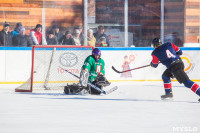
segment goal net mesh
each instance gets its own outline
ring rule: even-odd
[[[38,90],[63,90],[65,85],[72,83],[78,83],[79,79],[73,76],[65,71],[66,69],[71,72],[77,75],[78,77],[80,74],[81,68],[83,64],[86,57],[92,53],[92,47],[84,46],[34,46],[32,50],[32,62],[31,75],[29,79],[26,82],[15,89],[16,92],[32,92]]]

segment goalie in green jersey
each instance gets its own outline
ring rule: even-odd
[[[75,84],[66,86],[65,88],[65,92],[66,94],[75,93],[85,94],[86,93],[98,95],[102,92],[100,92],[93,88],[87,85],[88,81],[92,83],[94,85],[100,88],[101,89],[107,86],[111,84],[109,83],[105,77],[105,63],[103,59],[101,57],[101,52],[98,48],[94,48],[92,52],[92,55],[89,55],[85,60],[81,70],[79,84]]]

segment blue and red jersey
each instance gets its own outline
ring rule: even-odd
[[[171,63],[178,59],[180,59],[180,57],[178,56],[182,55],[182,50],[178,47],[172,43],[167,42],[156,48],[155,49],[152,53],[152,60],[151,64],[153,67],[157,67],[159,62],[160,62],[168,68],[170,68],[168,67],[172,64]]]

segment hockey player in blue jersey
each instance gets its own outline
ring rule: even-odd
[[[181,54],[182,56],[182,50],[178,47],[172,43],[169,42],[162,44],[160,38],[156,38],[152,40],[152,44],[155,49],[154,50],[152,53],[152,57],[151,66],[155,68],[157,67],[159,63],[161,63],[167,67],[167,68],[162,75],[162,79],[164,83],[165,95],[162,95],[161,98],[164,99],[169,98],[173,98],[171,81],[170,77],[171,78],[175,77],[181,85],[181,83],[183,83],[185,87],[189,88],[195,93],[200,96],[200,89],[199,85],[189,79],[188,75],[184,72],[184,65],[180,57]]]

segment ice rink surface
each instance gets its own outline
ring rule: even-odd
[[[174,101],[164,101],[160,99],[160,95],[164,94],[164,91],[162,82],[140,82],[136,83],[128,83],[124,84],[120,83],[112,83],[113,86],[116,85],[120,88],[109,95],[102,95],[98,96],[92,95],[86,95],[82,96],[78,95],[64,95],[61,93],[15,93],[12,87],[6,89],[2,86],[0,89],[0,133],[172,133],[176,132],[187,133],[189,132],[200,133],[200,104],[198,101],[199,97],[190,90],[181,85],[176,82],[172,83],[173,87],[174,97]]]

